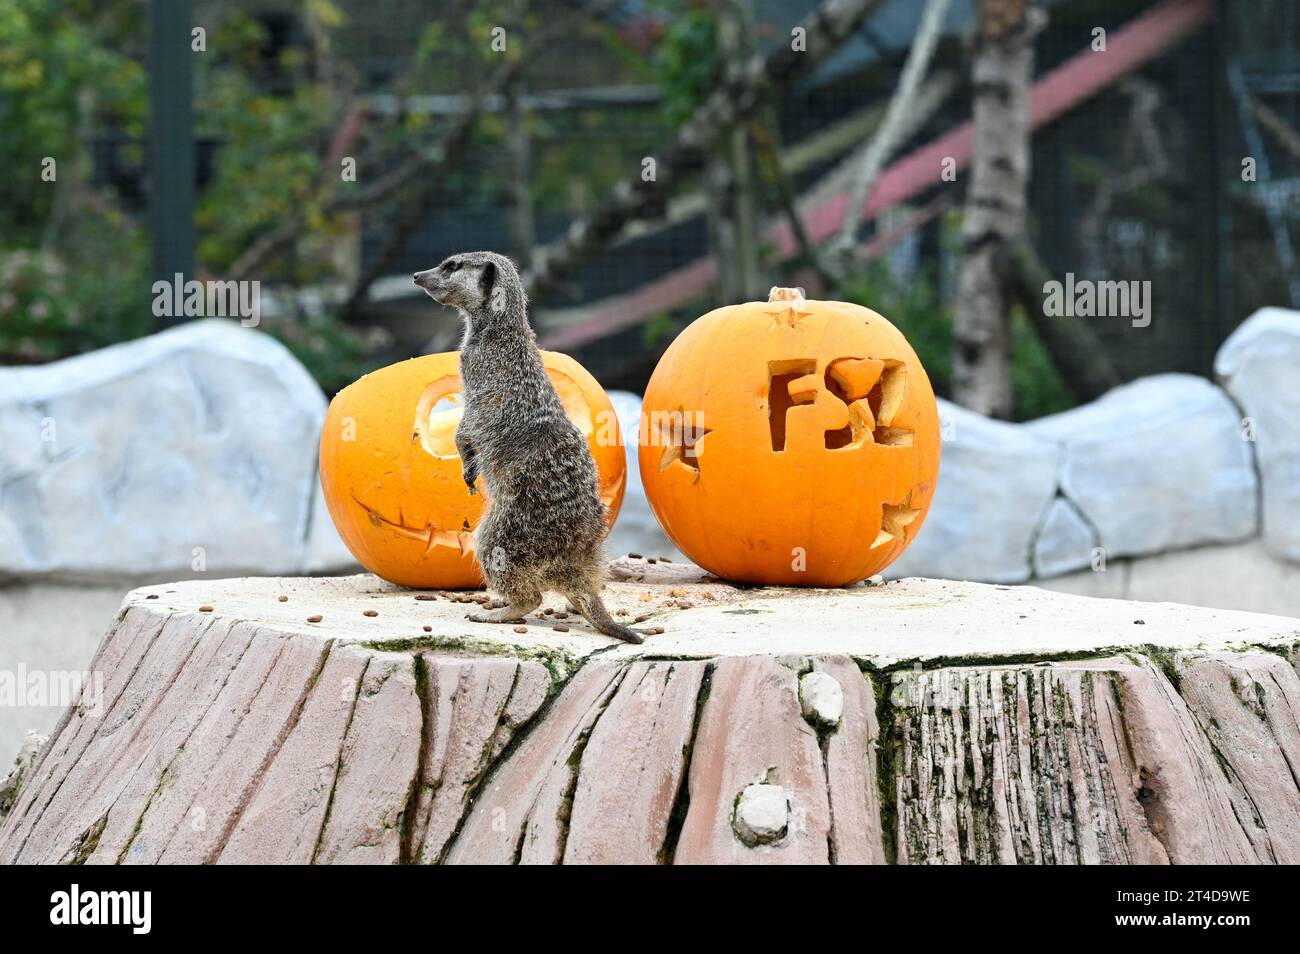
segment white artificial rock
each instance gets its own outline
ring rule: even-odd
[[[742,842],[752,847],[772,843],[780,839],[788,829],[789,819],[788,798],[784,788],[778,785],[763,783],[756,783],[747,786],[741,793],[735,808],[734,829]]]
[[[1018,425],[992,420],[941,399],[939,403],[942,443],[939,479],[932,507],[915,541],[885,572],[886,577],[923,576],[1005,583],[1023,582],[1031,576],[1030,555],[1034,536],[1046,509],[1055,496],[1059,451],[1053,443],[1038,439]]]
[[[642,404],[641,397],[631,392],[614,390],[607,393],[616,413],[626,452],[627,475],[624,499],[618,518],[606,542],[606,553],[612,558],[631,553],[638,553],[647,557],[668,556],[675,559],[684,559],[683,555],[667,538],[650,507],[641,478],[639,464],[639,434]]]
[[[318,439],[327,403],[317,384],[287,349],[266,334],[223,319],[192,322],[162,333],[40,367],[0,369],[0,576],[94,578],[251,570],[263,573],[295,572],[302,563],[312,499]]]
[[[799,692],[801,711],[805,720],[819,727],[831,728],[837,726],[842,718],[844,703],[843,689],[839,682],[827,672],[813,671],[803,675],[799,682]]]
[[[1262,492],[1262,527],[1265,544],[1272,554],[1300,562],[1300,311],[1266,307],[1254,313],[1231,334],[1216,356],[1215,373],[1252,427]]]
[[[1049,506],[1034,546],[1034,575],[1041,578],[1061,575],[1090,565],[1094,548],[1098,545],[1096,535],[1075,506],[1063,497],[1058,497]]]
[[[357,572],[360,568],[358,562],[347,548],[334,525],[326,504],[318,475],[313,481],[311,510],[309,518],[309,526],[301,572],[308,574],[328,574],[344,572]]]
[[[1146,554],[1211,543],[1233,542],[1251,536],[1258,530],[1257,485],[1251,448],[1242,436],[1240,415],[1226,393],[1205,379],[1185,374],[1160,374],[1117,388],[1090,404],[1023,425],[1027,433],[1041,440],[1058,442],[1063,453],[1059,488],[1096,531],[1108,558]]]

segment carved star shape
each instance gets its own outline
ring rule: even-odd
[[[905,528],[915,521],[920,512],[919,508],[914,509],[910,505],[911,493],[899,504],[885,503],[882,507],[882,517],[880,533],[872,545],[873,548],[889,543],[895,540],[904,540],[906,533]]]
[[[785,326],[791,328],[798,328],[802,319],[812,314],[802,299],[797,300],[776,302],[773,308],[765,309],[764,313],[771,317],[775,327]]]
[[[696,472],[696,480],[699,479],[698,443],[712,430],[695,424],[690,419],[695,415],[689,414],[680,408],[675,414],[667,415],[671,419],[660,424],[660,439],[664,449],[661,456],[659,469],[661,473],[676,461]]]

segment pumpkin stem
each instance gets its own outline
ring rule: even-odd
[[[805,300],[805,292],[803,288],[797,287],[792,288],[788,287],[773,286],[770,290],[768,302],[789,301]]]

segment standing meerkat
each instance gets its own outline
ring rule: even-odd
[[[489,503],[477,531],[476,548],[488,586],[507,601],[506,607],[469,613],[474,621],[504,623],[520,619],[540,606],[543,591],[559,591],[599,632],[635,643],[642,642],[641,634],[612,620],[599,595],[604,581],[605,507],[600,497],[596,467],[585,438],[569,419],[545,368],[527,317],[525,290],[514,265],[508,258],[492,252],[470,252],[451,256],[436,267],[414,274],[414,282],[436,301],[458,308],[465,323],[460,362],[464,409],[455,437],[465,481],[472,495],[482,475]]]

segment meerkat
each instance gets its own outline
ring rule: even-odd
[[[488,505],[476,532],[476,549],[488,586],[507,602],[505,607],[468,613],[471,620],[506,624],[520,619],[540,606],[544,591],[558,591],[600,633],[641,644],[643,635],[612,620],[600,597],[605,575],[604,547],[606,509],[600,497],[596,467],[585,437],[569,419],[545,368],[527,314],[526,294],[516,268],[508,258],[492,252],[472,252],[450,256],[438,266],[415,274],[413,281],[435,300],[460,310],[465,329],[460,348],[464,413],[454,436],[467,486],[473,495],[482,477]]]

